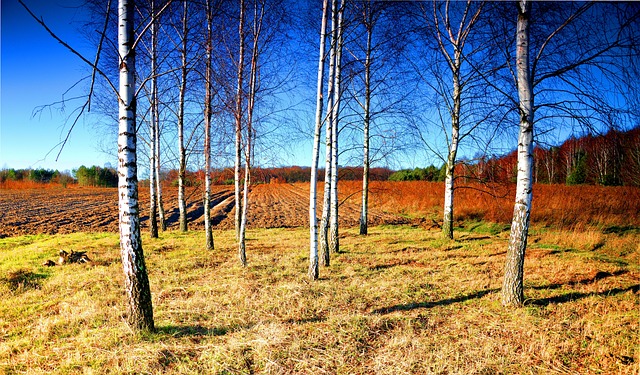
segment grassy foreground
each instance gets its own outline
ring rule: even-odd
[[[504,226],[475,223],[456,231],[456,241],[441,240],[439,232],[408,226],[371,228],[369,237],[358,236],[354,230],[342,231],[342,253],[333,256],[331,268],[321,268],[321,281],[307,281],[307,229],[250,230],[248,234],[248,267],[244,270],[236,259],[232,231],[215,232],[216,251],[203,251],[203,232],[164,232],[158,240],[143,239],[153,296],[157,334],[132,334],[122,317],[125,307],[117,234],[86,234],[26,236],[0,239],[0,373],[255,374],[532,374],[637,374],[640,362],[638,294],[640,239],[637,229],[621,228],[616,234],[597,231],[562,232],[545,229],[532,230],[525,268],[525,308],[503,309],[499,293],[508,234]],[[58,249],[87,251],[94,264],[43,267],[44,260],[55,259]]]

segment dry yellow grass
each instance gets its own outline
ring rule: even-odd
[[[242,268],[236,259],[232,231],[216,231],[216,251],[203,250],[203,232],[164,233],[159,240],[144,239],[158,332],[141,335],[131,333],[121,315],[125,309],[117,234],[82,234],[4,238],[0,243],[0,373],[195,374],[636,374],[640,362],[638,293],[640,270],[637,231],[616,233],[533,230],[525,266],[525,308],[505,310],[498,301],[508,233],[500,227],[476,223],[456,231],[456,241],[442,240],[439,231],[407,226],[373,227],[367,237],[358,236],[355,230],[343,230],[341,241],[343,252],[334,256],[331,268],[322,268],[319,282],[307,281],[307,231],[303,229],[250,230],[248,234],[248,268]],[[94,261],[92,265],[39,266],[62,248],[85,251]]]

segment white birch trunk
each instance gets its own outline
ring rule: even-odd
[[[519,0],[518,5],[516,60],[518,94],[519,98],[520,125],[518,145],[518,165],[516,195],[509,243],[502,290],[502,304],[506,306],[520,306],[524,302],[523,283],[523,269],[530,217],[532,197],[533,138],[533,104],[534,100],[530,70],[529,41],[531,2],[527,0]]]
[[[264,8],[258,11],[259,6],[257,1],[254,8],[253,29],[253,41],[251,55],[249,86],[249,92],[247,104],[247,120],[245,150],[245,168],[243,192],[243,198],[239,242],[239,250],[241,257],[243,253],[246,264],[246,245],[245,240],[249,199],[249,189],[251,181],[251,168],[253,148],[254,129],[253,126],[253,117],[255,104],[257,80],[258,76],[259,39],[261,31]]]
[[[151,73],[152,77],[150,85],[150,150],[149,154],[150,158],[149,167],[149,180],[150,198],[149,202],[150,238],[158,238],[157,201],[157,183],[155,171],[156,169],[156,155],[155,151],[156,131],[156,117],[159,115],[155,112],[157,107],[155,103],[157,100],[157,81],[156,77],[157,73],[157,22],[155,19],[155,2],[152,0],[150,5],[152,22],[150,30],[151,36]]]
[[[159,111],[158,101],[157,99],[154,104],[155,108],[156,118],[154,123],[155,133],[154,131],[155,139],[155,164],[156,194],[160,228],[165,232],[167,228],[162,196],[161,166],[160,153],[161,148],[160,143]],[[157,91],[157,84],[155,87],[155,97],[158,98]]]
[[[482,2],[477,8],[475,12],[471,13],[472,1],[467,0],[457,31],[452,28],[449,13],[449,0],[445,5],[445,12],[444,17],[437,9],[437,3],[434,1],[434,17],[437,39],[440,50],[446,61],[452,74],[452,90],[450,114],[451,120],[451,136],[445,168],[445,184],[443,214],[443,224],[442,228],[444,237],[453,239],[454,201],[455,179],[455,167],[460,138],[460,119],[462,100],[461,68],[463,60],[463,52],[466,40],[479,17],[482,7]],[[444,38],[448,39],[447,44],[453,48],[453,57],[443,42]],[[440,30],[443,26],[445,31]]]
[[[212,99],[212,36],[213,18],[211,6],[211,0],[206,1],[207,22],[205,84],[204,126],[205,126],[204,152],[205,162],[205,182],[204,205],[205,247],[209,250],[214,250],[214,244],[210,211],[211,207],[211,146],[210,141],[211,137]]]
[[[341,57],[343,42],[343,16],[345,0],[342,0],[338,14],[337,33],[337,43],[335,56],[334,93],[334,101],[332,119],[333,121],[331,133],[332,150],[331,163],[331,184],[330,207],[329,247],[330,251],[334,253],[339,252],[339,228],[338,221],[339,217],[338,186],[338,154],[339,113],[341,94],[340,84],[341,78]]]
[[[320,265],[328,267],[330,264],[329,235],[330,205],[331,183],[332,149],[333,108],[335,104],[335,88],[334,81],[336,60],[335,60],[337,44],[338,0],[332,0],[331,12],[332,16],[331,37],[329,64],[327,115],[325,133],[325,171],[322,208],[323,208],[319,231],[320,261]]]
[[[179,98],[178,127],[179,155],[179,171],[178,192],[179,214],[179,223],[180,231],[184,232],[188,231],[187,214],[185,192],[186,164],[186,151],[184,143],[184,124],[185,102],[187,74],[187,48],[188,26],[187,21],[188,1],[184,0],[183,5],[183,19],[181,61],[181,76]]]
[[[243,90],[244,58],[244,51],[245,47],[244,40],[244,27],[245,9],[244,0],[240,0],[239,39],[240,39],[238,63],[237,90],[236,96],[235,131],[235,161],[234,174],[235,196],[235,222],[236,238],[239,244],[238,256],[242,265],[246,267],[246,253],[244,250],[244,239],[241,239],[241,220],[242,208],[240,175],[242,147],[242,112]]]
[[[371,16],[372,9],[369,9],[369,16],[367,28],[366,56],[365,59],[365,75],[364,79],[365,89],[363,125],[363,168],[362,191],[362,197],[359,233],[361,235],[366,235],[368,232],[368,194],[369,182],[370,152],[369,148],[370,138],[369,132],[370,124],[370,112],[371,90],[371,59],[372,45],[373,23]]]
[[[453,239],[453,225],[454,193],[454,175],[456,158],[459,141],[460,124],[459,124],[461,100],[461,93],[459,76],[460,72],[460,54],[456,53],[453,71],[453,106],[451,116],[452,125],[451,140],[447,159],[445,183],[443,229],[443,233],[446,238]]]
[[[121,256],[124,273],[125,288],[128,304],[128,322],[134,329],[153,331],[154,327],[152,301],[140,234],[136,148],[137,144],[136,133],[135,66],[135,52],[131,49],[134,39],[133,27],[134,17],[134,1],[120,0],[118,4],[119,14],[118,38],[119,48],[119,106],[118,167],[119,225]]]
[[[309,217],[310,239],[310,261],[308,273],[308,277],[312,280],[317,280],[319,276],[317,222],[317,215],[316,211],[317,197],[317,174],[322,123],[323,101],[323,93],[325,50],[326,31],[327,21],[327,12],[328,0],[323,1],[320,39],[319,56],[317,76],[317,95],[315,121],[314,138],[311,169],[310,182]]]

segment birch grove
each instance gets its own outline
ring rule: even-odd
[[[599,148],[598,153],[575,146],[568,155],[551,150],[537,159],[533,148],[561,131],[594,130],[617,126],[636,115],[638,110],[622,108],[620,96],[635,94],[635,80],[624,80],[638,56],[638,6],[617,3],[551,4],[521,0],[510,15],[502,7],[469,0],[465,2],[434,2],[426,8],[421,4],[402,5],[424,18],[406,38],[424,38],[422,46],[432,54],[407,53],[415,75],[401,82],[413,81],[432,98],[432,103],[417,95],[413,99],[411,88],[390,102],[418,100],[417,108],[391,119],[399,134],[409,128],[401,120],[418,122],[419,111],[429,112],[426,131],[442,148],[427,149],[428,154],[440,153],[444,163],[442,234],[453,241],[454,193],[458,186],[456,166],[464,159],[473,165],[463,139],[483,140],[485,122],[510,148],[516,147],[517,162],[515,199],[501,292],[503,306],[521,306],[524,302],[524,263],[531,217],[534,183],[545,172],[547,182],[575,175],[591,155],[598,182],[618,184],[625,169],[617,142]],[[275,84],[265,77],[280,74],[278,64],[269,65],[274,55],[263,56],[274,34],[283,34],[280,25],[274,26],[267,0],[241,0],[237,3],[216,2],[222,11],[216,16],[213,0],[200,5],[186,0],[172,3],[172,22],[160,23],[160,14],[171,2],[150,1],[150,10],[135,11],[134,0],[118,0],[117,48],[119,88],[111,87],[118,95],[118,205],[120,244],[130,325],[139,330],[154,330],[152,301],[140,234],[137,160],[149,160],[149,225],[151,238],[157,238],[159,228],[166,229],[167,221],[162,203],[161,156],[177,167],[179,230],[188,230],[187,174],[197,168],[205,169],[194,181],[197,193],[203,192],[205,249],[214,250],[212,211],[212,171],[233,167],[234,228],[239,262],[247,267],[246,242],[250,201],[258,179],[254,173],[266,163],[258,151],[263,134],[277,131],[286,116],[263,119],[282,109],[276,105],[263,110],[261,100],[285,101],[283,93],[264,89],[296,78],[293,72]],[[383,38],[376,29],[380,9],[370,0],[362,0],[362,15],[345,0],[323,0],[318,52],[309,198],[309,280],[318,280],[320,265],[330,266],[331,254],[340,251],[339,163],[362,162],[362,190],[353,194],[360,205],[359,234],[369,233],[369,173],[375,162],[374,115],[392,111],[373,95],[385,81],[400,80],[393,75],[411,75],[406,71],[383,70],[383,75],[375,75],[375,64],[382,64],[375,46],[389,47],[394,17],[382,18],[389,29]],[[318,179],[323,127],[325,164],[321,220],[318,224]],[[138,102],[136,72],[149,99]],[[146,61],[136,54],[136,47],[148,43]],[[149,24],[134,31],[134,19],[147,17]],[[488,151],[476,145],[478,159],[486,160]],[[509,140],[510,129],[517,126],[517,139]],[[234,24],[233,33],[215,22]],[[139,139],[148,141],[148,147],[137,148]],[[109,74],[99,72],[110,85]],[[584,183],[585,176],[578,177],[574,183]],[[91,66],[98,72],[98,59]],[[385,12],[396,4],[385,4]]]

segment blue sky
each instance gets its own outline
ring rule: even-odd
[[[66,94],[64,93],[78,81],[89,74],[89,70],[83,62],[51,37],[26,11],[16,0],[2,0],[1,4],[0,125],[0,168],[39,168],[56,169],[61,171],[74,169],[82,165],[103,165],[108,162],[117,165],[112,157],[98,150],[100,134],[92,124],[95,119],[92,115],[82,117],[71,134],[68,142],[57,161],[58,145],[65,137],[73,121],[69,118],[81,101],[70,101],[62,111],[60,105],[52,107],[34,115],[34,111],[39,107],[63,100],[63,95],[67,98],[84,94],[86,85],[82,85]],[[65,41],[92,60],[92,49],[77,31],[87,17],[77,5],[82,1],[74,0],[23,0],[38,17],[42,17],[49,27]]]

